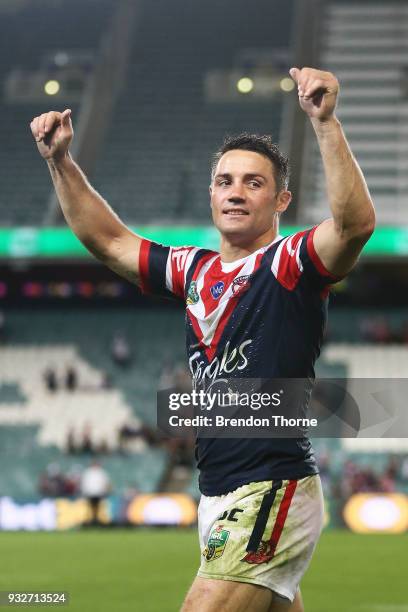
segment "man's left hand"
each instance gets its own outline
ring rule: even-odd
[[[299,69],[294,67],[288,71],[298,87],[299,102],[302,109],[312,119],[324,122],[330,119],[333,115],[336,107],[339,90],[339,84],[337,79],[332,73],[306,67]]]

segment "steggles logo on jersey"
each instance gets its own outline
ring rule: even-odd
[[[253,341],[251,338],[241,343],[239,346],[231,348],[229,340],[226,344],[222,356],[216,357],[207,365],[201,358],[201,353],[197,350],[189,359],[189,366],[192,376],[195,388],[197,383],[211,381],[211,383],[216,383],[219,376],[230,374],[236,370],[244,370],[248,364],[248,359],[244,351],[246,347],[250,345]],[[205,384],[206,389],[210,388]]]
[[[210,289],[212,296],[215,300],[219,299],[223,292],[225,286],[223,281],[220,281],[213,285]]]
[[[191,281],[188,291],[186,303],[188,304],[186,305],[192,305],[196,304],[199,300],[199,295],[197,291],[197,285],[196,281]]]
[[[232,290],[233,296],[236,296],[248,290],[250,286],[250,281],[249,283],[250,275],[244,275],[234,279],[232,283]]]

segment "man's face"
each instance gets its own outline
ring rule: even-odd
[[[256,152],[241,150],[231,150],[224,154],[219,161],[215,173],[210,189],[212,214],[214,223],[220,233],[228,239],[233,239],[255,240],[273,228],[277,213],[284,211],[290,202],[291,194],[287,191],[281,191],[278,195],[271,161],[266,157]]]

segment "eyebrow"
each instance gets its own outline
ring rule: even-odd
[[[244,175],[244,179],[259,178],[263,179],[264,181],[268,180],[262,174],[258,173],[247,173]],[[217,174],[214,178],[214,180],[221,178],[225,178],[230,179],[233,177],[230,173],[223,173],[221,174]]]

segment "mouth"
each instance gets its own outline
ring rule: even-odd
[[[228,208],[230,209],[225,209],[223,212],[224,215],[233,216],[240,216],[249,215],[249,211],[248,213],[246,210],[239,208]]]

